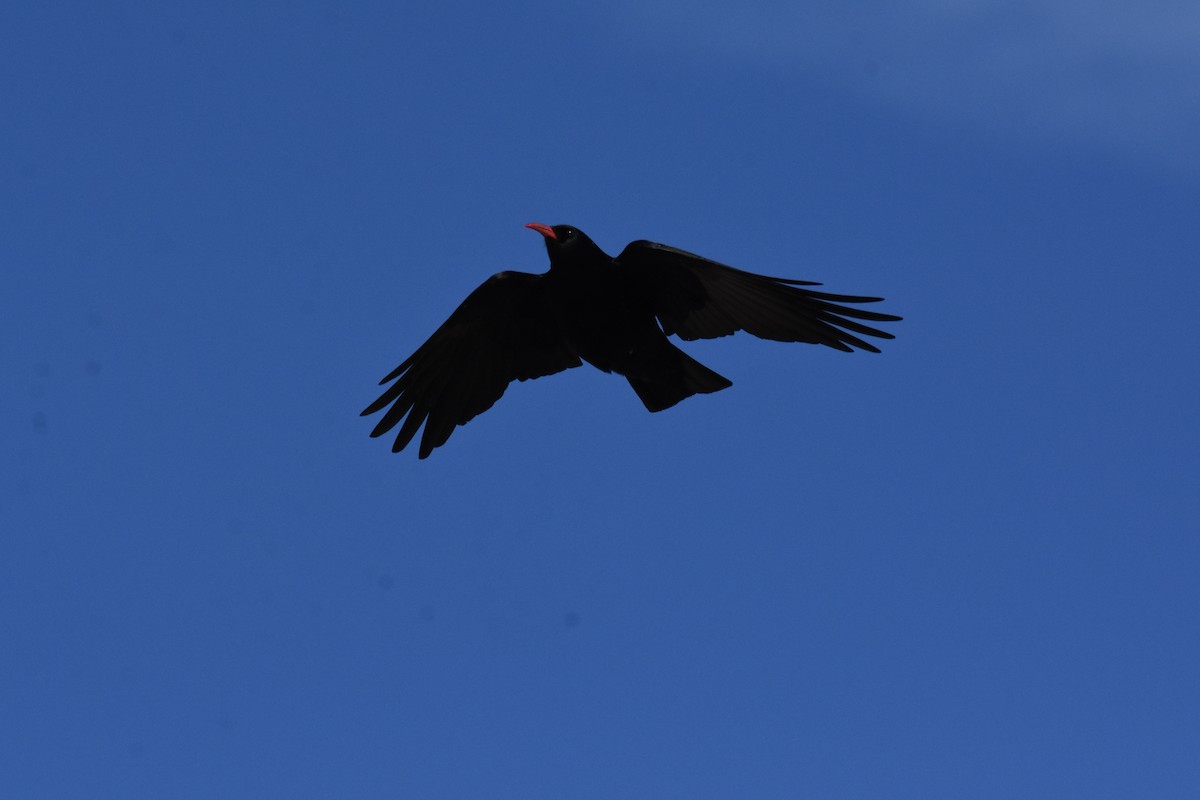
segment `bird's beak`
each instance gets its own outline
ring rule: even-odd
[[[540,233],[549,240],[556,240],[557,238],[556,234],[550,226],[540,223],[533,222],[524,226],[527,228],[532,229]]]

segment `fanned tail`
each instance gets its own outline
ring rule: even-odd
[[[710,393],[730,387],[732,382],[697,361],[665,339],[661,342],[665,347],[659,348],[645,368],[639,370],[637,375],[626,375],[628,381],[648,410],[654,412],[666,409],[695,394]]]

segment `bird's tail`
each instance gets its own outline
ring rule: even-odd
[[[732,382],[695,360],[668,341],[662,340],[666,348],[658,349],[645,369],[639,369],[637,375],[626,375],[628,381],[648,410],[654,412],[666,409],[695,394],[715,392],[730,387]]]

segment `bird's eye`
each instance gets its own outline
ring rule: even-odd
[[[564,235],[566,238],[570,238],[574,237],[577,233],[575,229],[569,227],[565,230]]]

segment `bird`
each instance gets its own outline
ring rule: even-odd
[[[365,417],[386,409],[369,436],[380,437],[402,422],[391,451],[403,451],[424,424],[417,457],[424,459],[446,442],[455,429],[492,407],[511,383],[547,376],[588,363],[603,372],[623,375],[649,412],[660,412],[693,395],[712,393],[731,387],[731,381],[695,360],[669,340],[670,335],[686,341],[715,338],[743,331],[763,339],[818,344],[846,352],[880,350],[861,336],[894,340],[894,335],[863,323],[897,322],[903,318],[857,307],[883,298],[825,293],[811,289],[821,283],[753,274],[671,246],[645,240],[632,241],[613,259],[576,226],[533,223],[524,226],[542,235],[549,258],[549,271],[538,274],[507,270],[494,274],[470,294],[428,340],[379,382],[388,388],[360,413]]]

